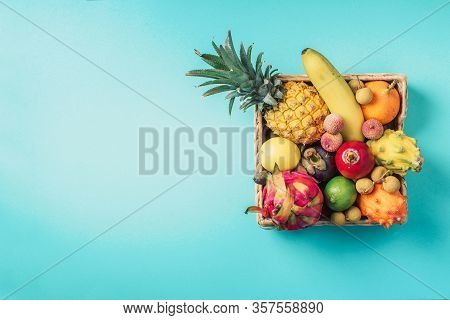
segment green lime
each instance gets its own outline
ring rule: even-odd
[[[355,201],[357,197],[357,192],[353,181],[342,176],[337,176],[330,180],[327,184],[325,188],[324,193],[327,205],[331,209],[335,211],[343,211],[351,207]]]

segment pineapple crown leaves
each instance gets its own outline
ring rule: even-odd
[[[246,50],[242,42],[240,45],[239,55],[235,49],[230,30],[223,45],[218,45],[212,40],[212,46],[217,54],[204,54],[195,49],[194,51],[202,60],[213,68],[207,69],[193,70],[186,73],[187,76],[203,77],[211,79],[199,85],[199,87],[208,86],[215,86],[203,93],[204,97],[228,91],[228,94],[224,97],[229,100],[229,114],[232,110],[236,98],[240,98],[240,109],[246,110],[252,106],[256,106],[258,110],[266,110],[276,105],[283,97],[284,93],[281,80],[276,77],[280,74],[270,64],[263,68],[263,52],[259,53],[253,66],[252,61],[252,44]]]

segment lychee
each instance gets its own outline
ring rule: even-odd
[[[334,135],[342,131],[342,130],[344,126],[344,121],[342,117],[340,115],[336,114],[329,114],[324,120],[323,126],[326,132],[327,132]]]
[[[356,206],[352,206],[346,211],[345,216],[346,214],[346,219],[351,222],[356,222],[360,220],[361,218],[361,210],[357,207]]]
[[[384,130],[382,123],[378,120],[374,119],[369,119],[364,122],[362,126],[362,132],[364,136],[365,137],[370,140],[376,140],[382,137]]]
[[[356,181],[356,189],[358,193],[363,194],[369,194],[373,191],[374,187],[374,183],[371,179],[367,178],[363,178]]]
[[[327,132],[322,135],[321,140],[321,145],[326,151],[331,152],[336,152],[343,142],[343,138],[341,134],[339,133],[335,134],[331,134]]]
[[[382,184],[383,189],[388,192],[391,193],[398,192],[401,186],[400,182],[396,177],[392,176],[389,176],[385,178]]]
[[[353,79],[348,82],[348,84],[355,95],[357,90],[365,87],[364,83],[360,80],[357,78],[358,79]]]
[[[373,94],[370,88],[365,87],[365,88],[358,89],[355,95],[356,99],[358,103],[363,105],[367,104],[371,102],[373,98]]]
[[[342,212],[333,212],[331,215],[330,219],[333,224],[340,226],[345,225],[346,221],[346,217],[344,213]]]
[[[381,183],[383,179],[384,178],[390,174],[390,173],[385,167],[381,166],[378,166],[374,168],[371,174],[371,178],[373,182],[377,183]]]

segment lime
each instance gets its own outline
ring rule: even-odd
[[[343,211],[351,207],[355,201],[357,197],[357,192],[353,181],[342,176],[337,176],[330,180],[327,184],[325,188],[324,193],[327,205],[331,209],[335,211]]]

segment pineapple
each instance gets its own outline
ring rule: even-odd
[[[236,98],[240,98],[240,109],[245,111],[252,106],[256,107],[258,111],[262,112],[266,121],[266,125],[277,135],[290,140],[298,144],[309,144],[319,140],[324,131],[323,126],[324,119],[329,113],[326,105],[314,87],[301,82],[288,81],[284,83],[277,77],[279,73],[269,65],[263,70],[262,52],[257,57],[255,65],[251,62],[252,45],[246,50],[241,42],[239,55],[236,53],[230,31],[223,45],[217,46],[213,41],[212,43],[217,55],[203,54],[196,50],[196,54],[212,67],[211,69],[195,70],[190,71],[185,75],[192,76],[211,78],[199,86],[217,85],[206,91],[202,96],[207,96],[223,92],[228,92],[225,98],[229,100],[229,113],[231,113]]]
[[[290,81],[284,84],[285,94],[282,100],[278,105],[266,111],[264,117],[268,126],[275,134],[288,139],[298,144],[308,144],[319,140],[324,131],[323,126],[324,119],[329,113],[327,107],[315,88],[302,82],[296,82]]]

